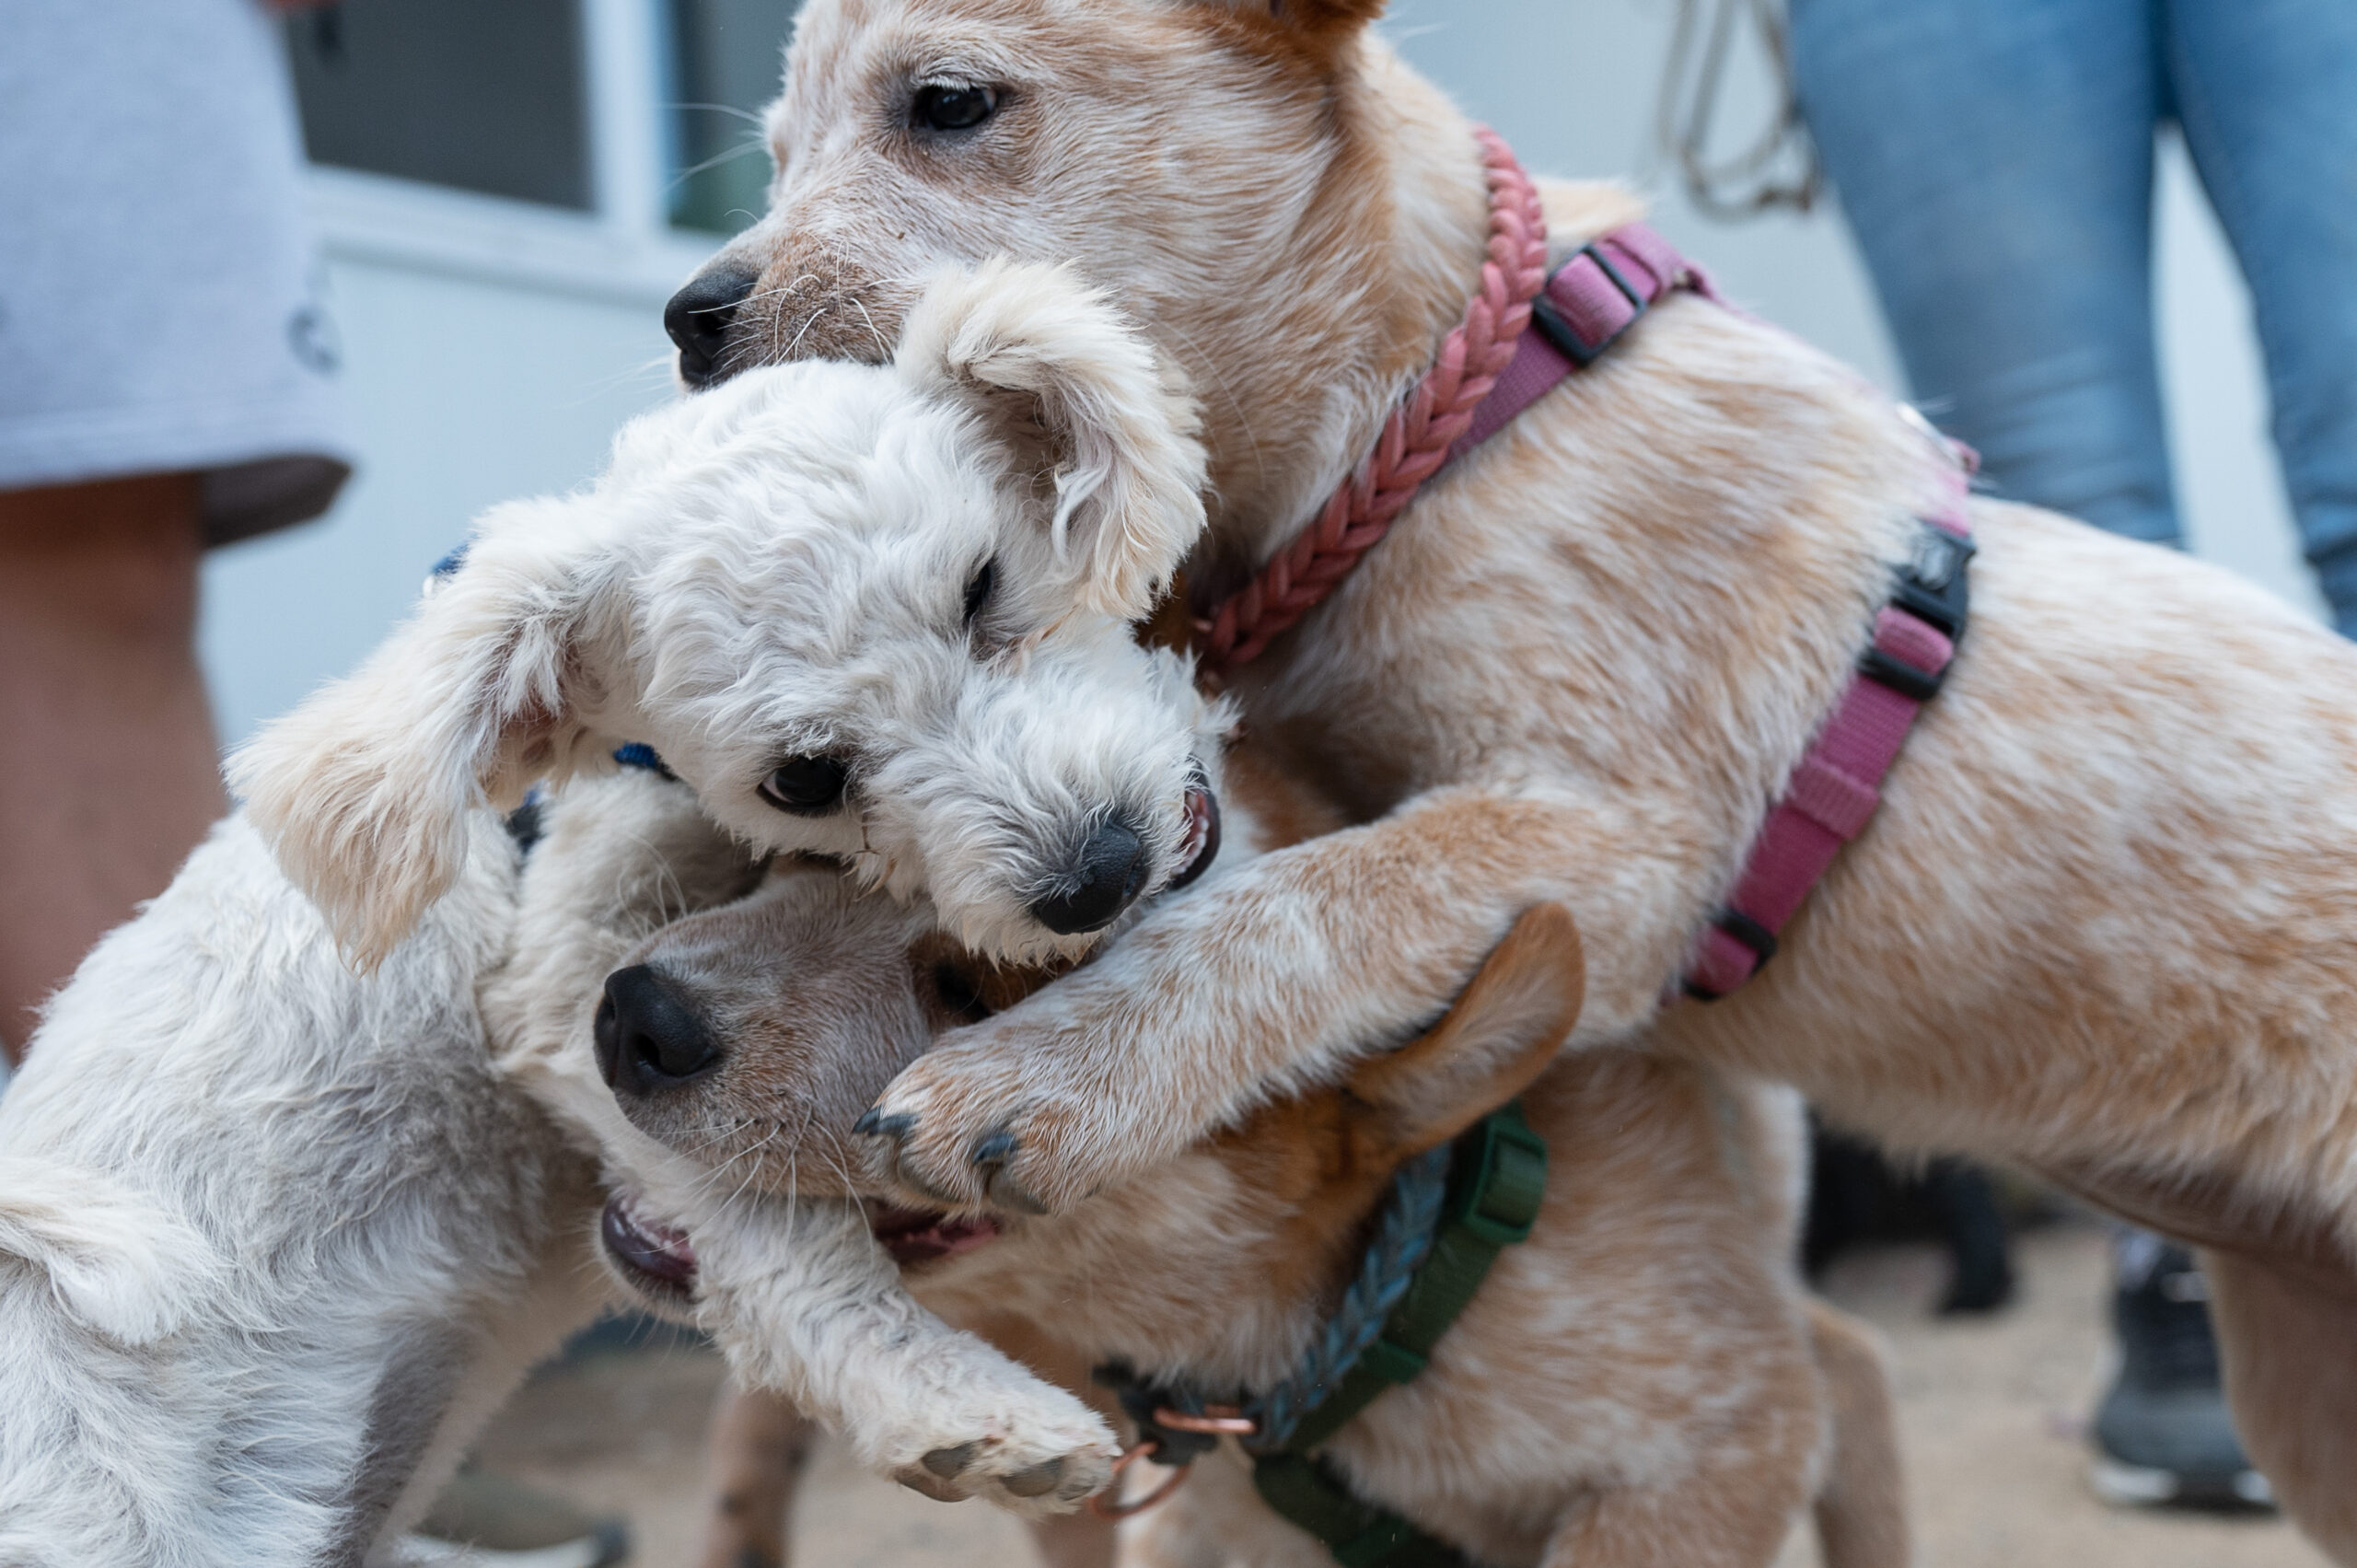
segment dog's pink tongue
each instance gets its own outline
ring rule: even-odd
[[[679,1231],[648,1222],[637,1215],[622,1197],[610,1197],[601,1217],[600,1238],[610,1255],[651,1288],[685,1297],[692,1293],[696,1275],[696,1261],[689,1237]]]

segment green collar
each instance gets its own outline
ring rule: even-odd
[[[1472,1568],[1471,1560],[1394,1514],[1358,1500],[1313,1450],[1328,1441],[1387,1388],[1411,1381],[1423,1370],[1434,1345],[1474,1297],[1502,1249],[1527,1239],[1544,1197],[1547,1145],[1525,1120],[1517,1099],[1483,1118],[1451,1144],[1446,1192],[1429,1246],[1371,1343],[1316,1385],[1306,1411],[1278,1442],[1243,1441],[1255,1460],[1255,1489],[1282,1516],[1322,1540],[1341,1568]],[[1155,1417],[1167,1407],[1200,1410],[1200,1404],[1147,1386],[1123,1367],[1108,1367],[1097,1376],[1120,1392],[1124,1407],[1155,1445],[1157,1462],[1184,1464],[1209,1448],[1213,1440],[1183,1429],[1166,1429]]]

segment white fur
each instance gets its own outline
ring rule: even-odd
[[[1128,692],[1170,685],[1168,675],[1132,645],[1123,622],[1146,608],[1201,529],[1202,459],[1190,403],[1111,308],[1059,270],[1000,265],[938,278],[911,318],[908,343],[892,366],[810,364],[756,372],[626,427],[605,475],[584,494],[497,508],[482,517],[464,564],[354,675],[322,691],[239,753],[231,772],[252,816],[363,962],[377,960],[458,873],[466,814],[625,739],[654,744],[717,819],[758,849],[843,855],[898,895],[930,889],[949,923],[973,942],[1015,953],[1077,949],[1029,920],[1024,904],[1055,885],[1085,834],[1113,812],[1134,825],[1164,879],[1182,840],[1192,732]],[[756,792],[782,761],[818,752],[843,757],[853,774],[847,805],[814,818],[782,813]],[[997,585],[975,626],[962,619],[967,589],[988,561]]]
[[[581,1244],[587,1174],[531,1107],[493,1077],[472,1000],[477,979],[503,958],[512,919],[514,862],[493,821],[477,821],[470,872],[371,977],[355,977],[246,821],[219,825],[168,891],[101,944],[54,1003],[0,1109],[0,1563],[21,1568],[356,1564],[372,1540],[420,1510],[493,1400],[604,1295]]]
[[[585,786],[552,808],[553,830],[522,878],[495,818],[474,813],[461,881],[370,974],[355,974],[245,819],[221,823],[164,895],[106,939],[56,1000],[0,1110],[0,1562],[7,1568],[308,1568],[354,1564],[421,1513],[480,1426],[530,1366],[616,1296],[592,1240],[602,1192],[591,1157],[602,1155],[638,1187],[674,1196],[699,1233],[711,1319],[742,1375],[842,1423],[863,1456],[889,1471],[965,1442],[988,1450],[968,1489],[1054,1458],[1067,1459],[1064,1498],[1000,1500],[1032,1512],[1064,1505],[1105,1479],[1111,1435],[1083,1405],[910,1303],[855,1214],[840,1202],[734,1202],[623,1123],[589,1063],[586,1016],[612,956],[669,919],[743,890],[756,868],[696,813],[686,790],[639,773]],[[508,1047],[494,1062],[484,1018]]]

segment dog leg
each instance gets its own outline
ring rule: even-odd
[[[2224,1365],[2226,1393],[2245,1446],[2295,1523],[2337,1563],[2357,1565],[2357,1291],[2306,1269],[2238,1252],[2208,1251],[2201,1258]]]
[[[1819,1301],[1810,1300],[1807,1311],[1814,1352],[1827,1390],[1831,1418],[1831,1446],[1825,1477],[1813,1506],[1824,1568],[1904,1568],[1912,1559],[1895,1412],[1884,1357],[1874,1333],[1862,1323]]]
[[[927,1494],[946,1501],[979,1495],[1028,1517],[1067,1511],[1109,1482],[1118,1448],[1107,1423],[1074,1395],[1037,1376],[977,1336],[954,1330],[911,1299],[855,1206],[845,1202],[740,1199],[714,1206],[685,1226],[697,1249],[700,1320],[714,1333],[743,1384],[780,1394],[846,1437],[862,1461]]]
[[[731,1382],[716,1402],[707,1446],[707,1470],[713,1496],[701,1561],[702,1568],[783,1568],[787,1560],[791,1503],[815,1436],[815,1428],[791,1402],[772,1393],[744,1389]]]
[[[1399,1041],[1442,1011],[1522,911],[1550,900],[1567,903],[1580,931],[1675,930],[1672,888],[1690,871],[1700,907],[1701,869],[1632,865],[1626,845],[1646,840],[1602,808],[1462,788],[1434,793],[1383,820],[1272,854],[1200,890],[1167,900],[1103,957],[993,1019],[953,1033],[896,1077],[866,1121],[874,1177],[900,1182],[928,1207],[993,1204],[1018,1211],[1054,1210],[1179,1151],[1268,1094],[1289,1092],[1349,1056]],[[1585,1023],[1591,1033],[1631,1028],[1650,1016],[1680,950],[1635,951],[1625,942],[1594,944]]]
[[[1655,1492],[1616,1487],[1590,1493],[1569,1510],[1548,1538],[1541,1568],[1657,1568],[1666,1563],[1683,1568],[1771,1568],[1789,1533],[1800,1499],[1785,1498],[1782,1506],[1755,1506],[1743,1476],[1704,1477],[1692,1486]]]

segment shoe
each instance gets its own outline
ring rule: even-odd
[[[414,1530],[395,1542],[386,1560],[389,1568],[609,1568],[629,1556],[628,1527],[619,1518],[595,1519],[565,1501],[487,1473],[470,1470],[456,1476]]]
[[[2096,1454],[2090,1478],[2093,1490],[2107,1503],[2126,1506],[2169,1504],[2228,1508],[2272,1506],[2272,1490],[2249,1461],[2235,1432],[2222,1390],[2218,1352],[2208,1312],[2206,1283],[2189,1252],[2141,1233],[2122,1239],[2112,1313],[2120,1358],[2119,1372],[2096,1411],[2091,1434]]]

